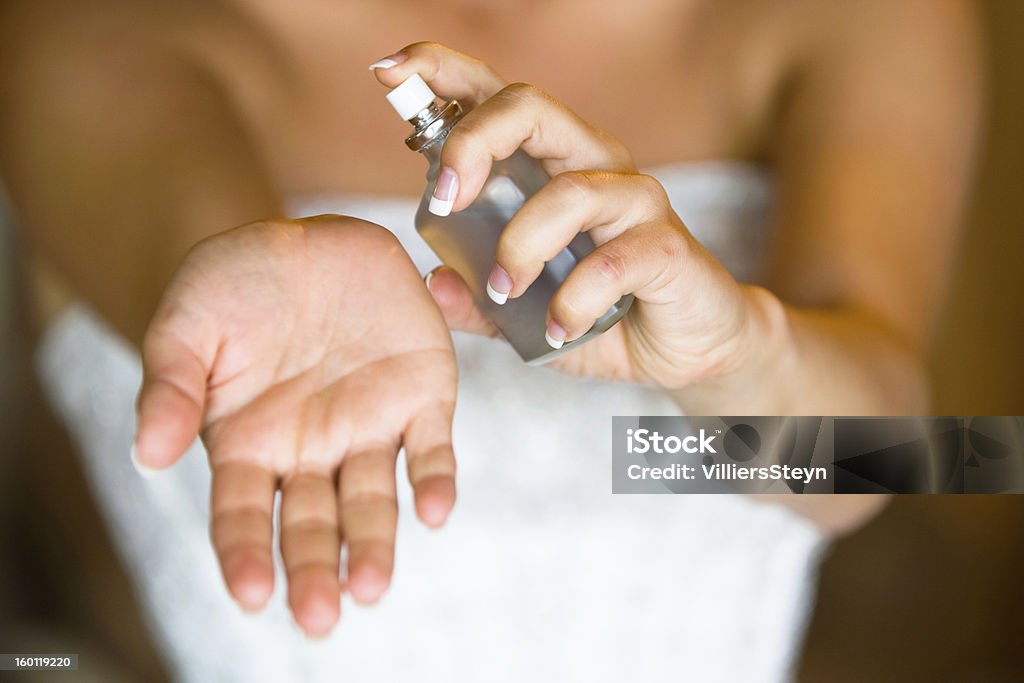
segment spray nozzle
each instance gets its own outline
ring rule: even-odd
[[[423,110],[429,107],[434,103],[435,95],[419,74],[413,74],[399,85],[387,93],[386,97],[388,101],[403,120],[412,121]]]
[[[413,74],[399,85],[387,93],[386,98],[401,118],[413,124],[415,130],[405,141],[407,146],[414,151],[422,151],[431,146],[438,140],[443,140],[449,130],[462,116],[463,112],[458,102],[453,100],[439,104],[435,102],[436,95],[418,74]]]

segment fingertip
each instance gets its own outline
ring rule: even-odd
[[[273,592],[273,569],[267,562],[250,556],[241,558],[235,562],[235,567],[225,567],[226,580],[230,594],[245,612],[254,612],[263,609]]]
[[[508,302],[509,292],[501,292],[494,288],[492,284],[488,281],[486,284],[486,292],[489,298],[497,305],[503,305]]]
[[[467,284],[457,272],[450,268],[443,266],[432,272],[428,284],[428,290],[445,319],[450,328],[461,331],[493,337],[498,336],[498,330],[483,314],[477,307],[472,293]]]
[[[318,571],[292,580],[289,590],[289,602],[295,621],[307,636],[313,638],[322,638],[328,635],[339,620],[341,588],[338,580],[324,572]]]
[[[143,467],[152,470],[163,469],[172,465],[177,461],[198,435],[203,407],[174,386],[164,382],[157,382],[143,388],[139,401],[137,432],[134,447],[135,461]]]
[[[448,311],[453,312],[460,310],[460,307],[472,303],[472,296],[467,286],[460,276],[453,270],[445,266],[441,266],[428,274],[427,287],[442,312]]]
[[[433,295],[431,285],[434,277],[436,273],[444,268],[444,266],[440,266],[426,273],[423,279],[425,288]]]
[[[369,65],[368,69],[377,79],[382,84],[390,88],[395,87],[401,83],[407,75],[404,69],[398,68],[409,59],[409,55],[403,50],[380,59]]]
[[[446,523],[451,510],[452,506],[431,501],[423,503],[417,505],[417,516],[425,526],[432,530],[441,528]]]
[[[174,439],[168,435],[161,434],[153,429],[142,428],[138,432],[130,453],[132,462],[139,474],[148,479],[152,478],[161,471],[173,465],[180,457],[185,448],[178,448],[174,443]]]
[[[544,335],[547,344],[553,349],[560,349],[569,337],[565,328],[553,320],[547,324]]]
[[[251,582],[242,584],[233,591],[233,595],[236,601],[243,610],[250,613],[261,611],[266,605],[272,592],[271,584]]]
[[[379,601],[390,585],[390,573],[372,561],[360,561],[350,566],[347,587],[356,603],[366,607]]]
[[[415,490],[415,505],[417,516],[425,525],[432,529],[438,528],[444,525],[454,506],[456,495],[455,480],[449,476],[434,476],[417,483]]]
[[[384,58],[372,64],[368,67],[368,71],[375,71],[379,69],[384,70],[389,69],[397,65],[396,61],[390,58]]]
[[[160,470],[146,465],[139,460],[137,446],[133,443],[130,453],[130,459],[133,466],[137,473],[143,478],[149,480],[153,479],[158,474]]]

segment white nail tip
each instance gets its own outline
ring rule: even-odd
[[[490,299],[495,303],[499,305],[503,305],[507,302],[509,295],[508,291],[505,293],[499,292],[493,288],[489,281],[486,284],[486,291]]]
[[[378,61],[372,64],[368,68],[368,70],[372,71],[376,69],[388,69],[393,67],[397,65],[397,62],[391,59],[386,58]]]
[[[147,466],[143,464],[138,460],[135,446],[133,445],[131,449],[130,456],[132,464],[139,475],[145,479],[150,480],[154,478],[158,472],[158,470]]]
[[[559,349],[564,345],[564,340],[558,340],[551,337],[547,331],[545,331],[545,339],[548,345],[554,349]]]
[[[428,205],[428,209],[431,213],[440,217],[445,217],[450,214],[455,200],[443,200],[432,196]]]

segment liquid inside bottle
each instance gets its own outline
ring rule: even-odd
[[[522,358],[530,364],[541,364],[575,348],[610,328],[623,317],[633,299],[632,295],[624,296],[599,319],[586,334],[554,350],[545,339],[547,309],[551,298],[575,266],[595,248],[589,235],[582,233],[548,263],[524,294],[501,305],[494,303],[486,293],[486,283],[495,260],[498,239],[505,226],[526,200],[550,180],[538,161],[519,150],[508,158],[494,162],[491,173],[479,195],[469,207],[441,218],[427,210],[439,170],[441,149],[448,134],[462,116],[458,102],[452,101],[440,106],[434,103],[433,95],[418,76],[413,76],[393,91],[399,91],[416,78],[414,96],[398,103],[388,94],[399,113],[416,125],[416,131],[405,141],[409,147],[424,154],[429,163],[426,188],[415,218],[415,228],[442,261],[461,275],[469,286],[477,306],[495,325]],[[414,115],[405,116],[419,105]]]

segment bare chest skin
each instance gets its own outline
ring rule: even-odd
[[[548,91],[586,119],[624,140],[641,168],[681,160],[760,157],[774,93],[785,61],[780,38],[766,28],[765,12],[753,2],[718,3],[701,0],[639,0],[630,3],[586,2],[580,0],[511,2],[388,2],[321,0],[285,3],[262,0],[235,0],[252,39],[238,41],[242,47],[214,52],[212,44],[205,49],[226,81],[269,166],[285,194],[346,191],[414,195],[422,190],[423,164],[401,144],[409,126],[398,120],[382,98],[385,91],[367,71],[367,64],[420,39],[439,42],[486,61],[508,80],[530,82]]]
[[[364,193],[416,197],[423,191],[425,163],[402,143],[409,130],[384,100],[385,90],[367,70],[368,64],[415,41],[437,41],[487,62],[508,80],[537,84],[594,124],[625,141],[640,169],[672,162],[709,159],[767,160],[777,93],[794,54],[794,15],[786,0],[444,0],[180,0],[138,20],[158,35],[177,35],[186,50],[212,70],[237,106],[237,112],[283,198],[314,194]],[[56,315],[72,297],[54,274],[36,264],[37,309],[44,321]],[[121,0],[112,0],[104,12],[122,12]]]

